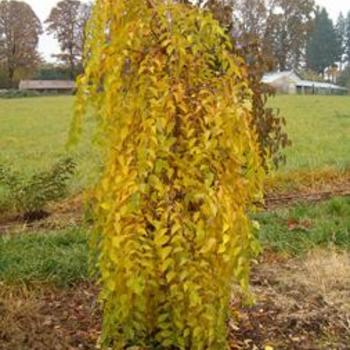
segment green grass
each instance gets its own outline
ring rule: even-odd
[[[31,234],[15,236],[0,236],[0,281],[8,283],[28,282],[39,283],[52,283],[62,287],[78,281],[85,280],[88,278],[87,265],[88,258],[86,233],[81,229],[77,228],[72,228],[64,231],[52,232],[47,232],[39,234]]]
[[[263,246],[277,251],[281,251],[292,254],[301,254],[313,248],[322,246],[326,247],[332,245],[336,246],[343,249],[350,249],[350,196],[343,198],[336,198],[317,204],[300,204],[289,208],[281,209],[271,212],[260,213],[256,217],[261,226],[261,239]]]
[[[282,115],[286,117],[287,123],[287,131],[294,145],[286,151],[287,165],[281,169],[281,171],[314,170],[328,167],[332,167],[343,170],[350,168],[350,159],[349,155],[350,149],[350,96],[301,96],[279,95],[270,101],[271,106],[280,109]]]
[[[64,286],[88,279],[88,272],[87,263],[88,259],[86,234],[83,228],[71,228],[71,229],[55,232],[45,232],[38,234],[24,234],[16,236],[0,236],[0,282],[10,283],[27,282],[52,283],[60,286]],[[294,255],[302,254],[315,247],[323,247],[336,246],[342,249],[350,250],[350,198],[335,198],[325,202],[311,205],[302,204],[286,209],[282,209],[272,212],[261,213],[255,216],[261,226],[261,240],[264,247],[269,249]]]
[[[47,168],[55,162],[59,158],[68,155],[66,147],[70,125],[72,119],[74,106],[74,97],[70,96],[55,96],[53,97],[43,97],[12,99],[0,99],[0,163],[4,163],[10,165],[21,172],[32,173],[38,169],[43,169]],[[91,180],[90,176],[92,172],[90,170],[97,161],[97,153],[93,151],[90,143],[86,139],[70,154],[79,162],[78,171],[73,186],[74,188],[79,189]],[[89,124],[92,120],[88,120],[88,125],[87,129],[93,129]]]
[[[0,99],[0,130],[1,136],[0,141],[1,155],[1,159],[14,163],[20,168],[32,170],[33,168],[46,166],[48,163],[52,163],[54,159],[65,153],[65,144],[67,140],[67,133],[70,123],[73,107],[73,97],[67,96],[60,97],[26,98],[12,100]]]

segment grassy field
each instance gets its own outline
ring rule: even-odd
[[[271,106],[279,109],[287,120],[287,130],[293,143],[292,147],[287,150],[287,165],[280,170],[282,172],[298,170],[306,170],[333,167],[340,169],[348,168],[350,164],[350,97],[326,96],[278,96],[270,101]],[[22,171],[30,172],[35,169],[47,167],[66,152],[65,147],[73,110],[74,98],[68,96],[54,97],[30,98],[6,100],[0,98],[0,162],[7,162]],[[80,163],[78,178],[75,182],[76,187],[82,186],[88,179],[91,167],[96,156],[88,142],[84,141],[74,152]]]
[[[72,151],[68,152],[66,147],[68,139],[68,134],[73,114],[74,98],[70,96],[58,96],[54,97],[11,99],[0,99],[0,163],[4,163],[22,172],[32,173],[35,170],[47,168],[60,158],[71,154],[79,163],[77,176],[74,182],[74,187],[81,188],[86,182],[90,181],[90,173],[89,169],[97,162],[97,155],[86,138]]]
[[[72,115],[73,102],[73,98],[69,97],[44,97],[42,98],[32,98],[14,99],[8,100],[4,99],[0,99],[0,130],[1,136],[0,140],[1,156],[2,161],[7,161],[23,169],[32,169],[36,167],[43,167],[50,163],[65,152],[65,144],[67,140],[67,133]]]
[[[278,108],[287,121],[287,131],[294,145],[286,151],[287,165],[280,170],[284,172],[292,170],[313,170],[328,167],[334,167],[338,169],[348,169],[350,166],[350,96],[289,96],[286,95],[273,98],[270,103],[274,108]]]

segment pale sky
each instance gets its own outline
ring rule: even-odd
[[[339,12],[343,12],[345,15],[350,9],[350,0],[316,0],[316,3],[326,8],[335,21],[338,16]],[[42,22],[47,19],[51,9],[60,0],[22,0],[31,5],[33,9],[39,17]],[[59,51],[57,43],[51,36],[43,35],[40,40],[40,45],[39,49],[43,56],[48,60],[53,61],[51,55]],[[84,2],[88,2],[88,0],[81,0]]]

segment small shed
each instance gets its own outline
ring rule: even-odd
[[[56,92],[71,93],[75,90],[76,86],[74,81],[66,80],[22,80],[19,85],[19,90],[28,90],[40,92]]]

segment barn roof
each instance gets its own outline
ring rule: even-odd
[[[287,78],[296,82],[303,80],[293,71],[283,71],[281,72],[274,72],[266,73],[263,77],[262,81],[267,84],[272,83],[277,80],[284,78]]]
[[[19,85],[19,89],[22,90],[71,90],[75,89],[75,83],[74,81],[66,80],[22,80]]]
[[[303,80],[296,84],[296,86],[301,87],[311,87],[323,89],[342,90],[346,90],[348,89],[334,84],[324,82],[320,82],[305,80]]]
[[[268,73],[263,76],[262,82],[268,84],[270,84],[278,80],[283,78],[287,78],[292,82],[298,87],[307,87],[323,89],[338,90],[347,90],[346,88],[333,84],[325,82],[312,81],[308,80],[303,80],[293,71],[284,71],[282,72],[274,72]]]

